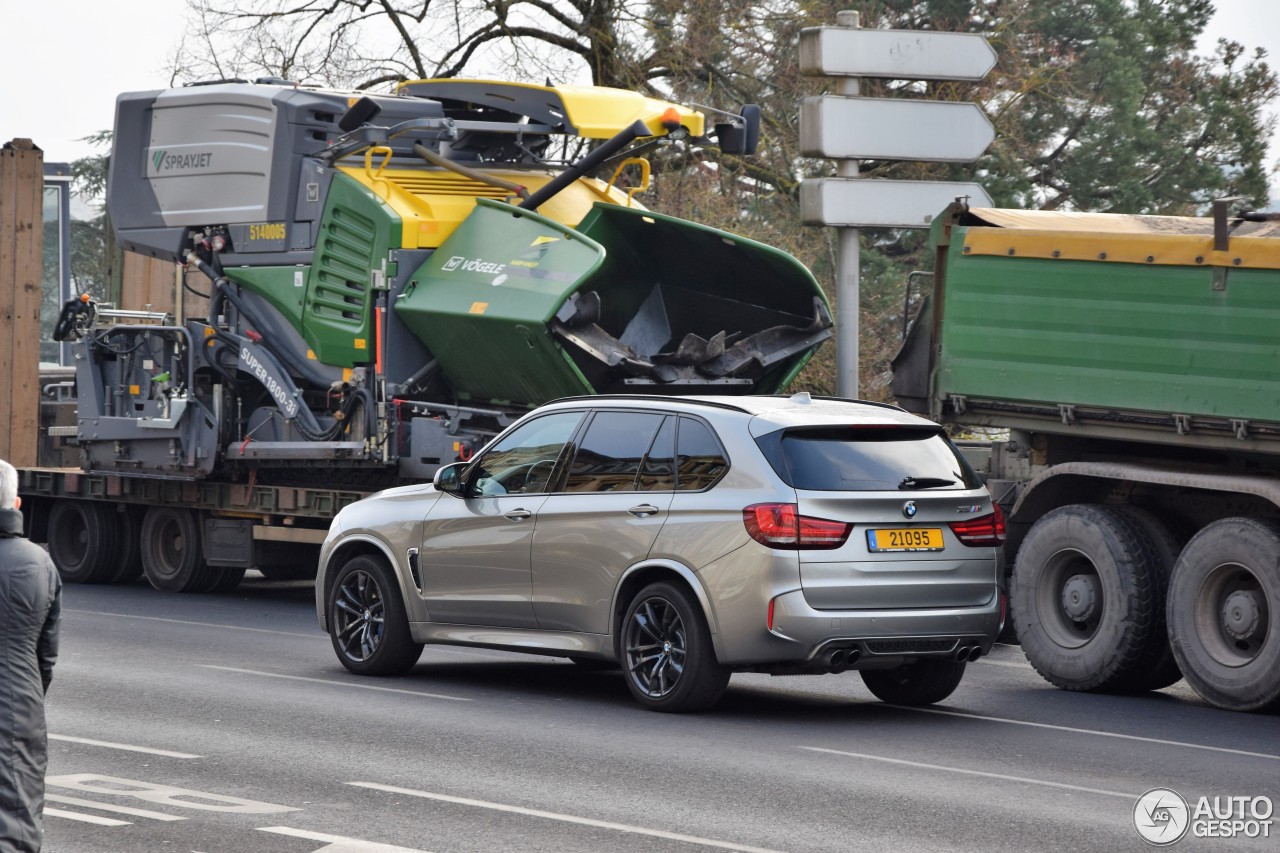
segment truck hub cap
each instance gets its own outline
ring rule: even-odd
[[[1256,633],[1260,622],[1260,613],[1257,599],[1252,591],[1236,590],[1227,597],[1223,605],[1221,614],[1223,629],[1232,637],[1238,640],[1248,640]]]
[[[1093,575],[1077,574],[1067,579],[1063,586],[1061,599],[1063,610],[1069,619],[1075,622],[1084,622],[1094,615],[1096,609],[1097,595],[1096,579]]]

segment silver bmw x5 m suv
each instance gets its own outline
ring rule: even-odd
[[[1004,619],[1001,556],[1005,519],[981,482],[937,425],[888,405],[813,397],[803,393],[788,397],[592,397],[557,400],[520,419],[468,462],[440,468],[434,483],[394,488],[356,502],[336,516],[322,550],[316,589],[318,615],[342,664],[360,675],[402,674],[416,663],[425,643],[467,645],[559,656],[587,665],[619,665],[635,700],[656,711],[693,711],[716,703],[734,672],[833,673],[855,668],[876,697],[895,703],[924,704],[941,701],[957,687],[967,662],[989,652]]]

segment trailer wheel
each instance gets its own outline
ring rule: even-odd
[[[1143,658],[1136,667],[1131,681],[1123,688],[1134,692],[1156,690],[1172,685],[1183,678],[1170,646],[1165,618],[1166,598],[1173,567],[1186,541],[1186,536],[1179,539],[1168,524],[1153,512],[1136,506],[1124,505],[1115,508],[1141,528],[1148,538],[1147,546],[1158,574],[1155,591],[1157,627],[1150,638]]]
[[[116,514],[110,505],[96,502],[72,499],[63,499],[55,502],[49,516],[48,547],[50,556],[63,579],[69,583],[104,583],[110,581],[115,569],[120,540]]]
[[[200,591],[205,592],[224,593],[232,591],[238,587],[246,572],[246,567],[239,567],[223,566],[217,567],[209,566],[208,571],[208,576],[205,583]]]
[[[191,510],[166,507],[152,507],[147,510],[141,529],[141,550],[144,573],[148,581],[158,590],[170,592],[203,592],[210,571],[204,559],[196,514]]]
[[[1280,524],[1264,519],[1230,518],[1211,523],[1190,540],[1175,566],[1169,594],[1167,616],[1172,650],[1187,680],[1198,693],[1215,706],[1229,710],[1252,711],[1280,707]]]
[[[1129,691],[1138,683],[1160,624],[1158,612],[1161,573],[1150,540],[1142,528],[1123,513],[1105,506],[1077,504],[1054,509],[1034,524],[1021,545],[1014,571],[1014,610],[1018,636],[1028,661],[1046,680],[1063,689],[1089,691]]]
[[[143,571],[141,560],[141,514],[133,508],[128,507],[114,515],[119,528],[119,556],[108,582],[118,584],[130,584],[142,577]]]

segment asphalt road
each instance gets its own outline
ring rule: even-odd
[[[948,701],[927,711],[889,707],[875,700],[855,674],[815,677],[735,676],[723,701],[710,713],[679,717],[646,712],[632,702],[618,672],[587,672],[565,660],[429,646],[417,668],[401,679],[359,679],[343,670],[316,624],[307,584],[272,584],[251,575],[235,594],[204,596],[163,595],[147,587],[66,587],[62,656],[47,703],[51,737],[45,850],[50,852],[353,853],[512,851],[713,851],[1148,850],[1132,824],[1135,801],[1148,789],[1167,786],[1187,798],[1264,795],[1280,806],[1280,715],[1238,715],[1209,708],[1184,684],[1139,697],[1068,694],[1043,683],[1013,646],[969,667],[964,683]],[[1280,849],[1280,814],[1268,840],[1183,839],[1172,850]]]

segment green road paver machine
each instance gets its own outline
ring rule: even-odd
[[[450,80],[410,81],[394,95],[370,96],[263,80],[124,94],[119,98],[106,204],[118,241],[127,250],[196,267],[207,276],[208,316],[183,321],[101,309],[86,299],[64,307],[57,336],[75,342],[79,445],[85,470],[178,478],[343,476],[375,486],[424,477],[470,454],[521,413],[553,398],[592,393],[774,393],[783,390],[832,330],[828,305],[811,273],[786,253],[735,235],[646,210],[618,182],[619,173],[649,175],[643,151],[662,144],[716,145],[725,153],[750,154],[759,136],[758,109],[732,115],[688,108],[615,89]]]

